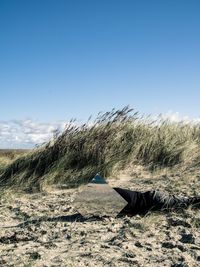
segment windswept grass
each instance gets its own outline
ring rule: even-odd
[[[0,149],[0,175],[2,171],[3,172],[4,169],[6,165],[11,164],[11,162],[12,162],[23,155],[24,155],[28,153],[28,150],[24,149]]]
[[[87,181],[95,174],[99,173],[106,176],[110,175],[115,164],[125,168],[128,163],[142,164],[152,170],[156,168],[173,167],[179,164],[187,168],[194,167],[198,167],[200,163],[200,124],[195,124],[173,123],[169,121],[152,121],[152,119],[142,117],[131,109],[126,107],[121,110],[113,110],[104,114],[99,114],[97,118],[93,121],[89,121],[81,126],[77,126],[75,121],[71,121],[66,127],[65,131],[47,144],[34,150],[27,155],[20,157],[5,168],[0,176],[0,185],[17,186],[28,188],[35,187],[39,190],[43,184],[65,183],[70,187],[76,186]]]

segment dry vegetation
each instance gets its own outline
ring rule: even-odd
[[[29,150],[23,149],[0,149],[0,175],[2,171],[3,173],[3,171],[5,167],[6,166],[10,164],[15,160],[18,158],[27,154]]]
[[[86,219],[79,216],[73,206],[73,201],[80,188],[77,186],[84,183],[97,172],[109,178],[109,185],[143,191],[157,189],[174,194],[195,195],[200,193],[200,124],[172,123],[168,121],[153,121],[147,118],[143,118],[127,108],[120,111],[113,111],[100,115],[94,122],[77,127],[73,120],[66,130],[49,143],[20,156],[14,153],[14,159],[8,154],[0,157],[1,163],[0,188],[8,188],[0,193],[0,266],[33,266],[37,267],[74,266],[93,266],[122,267],[126,266],[151,267],[195,267],[200,265],[200,210],[191,209],[174,212],[150,212],[144,216],[94,219]],[[31,194],[17,193],[15,188],[37,190]],[[64,184],[69,189],[59,187]]]
[[[62,184],[64,183],[70,187],[76,186],[88,181],[91,177],[97,173],[107,177],[112,174],[113,168],[123,169],[129,164],[142,165],[152,171],[168,167],[171,168],[178,166],[185,169],[198,168],[200,161],[200,124],[173,123],[169,121],[152,121],[152,119],[140,117],[138,113],[135,113],[127,107],[122,110],[113,110],[104,114],[99,114],[96,120],[87,123],[78,127],[73,120],[67,127],[65,131],[59,135],[52,141],[41,147],[13,161],[4,168],[0,177],[0,182],[1,186],[15,186],[25,188],[31,188],[40,189],[45,184]]]

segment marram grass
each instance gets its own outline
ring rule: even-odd
[[[139,116],[139,114],[128,107],[126,107],[121,110],[113,110],[99,115],[94,121],[90,121],[78,127],[73,120],[67,125],[65,130],[48,143],[18,158],[5,166],[0,168],[0,185],[5,186],[23,188],[33,188],[40,189],[43,184],[57,184],[64,183],[70,187],[74,187],[86,182],[95,174],[99,173],[105,176],[109,176],[112,172],[113,167],[117,164],[125,169],[127,164],[131,163],[143,165],[151,170],[164,167],[185,166],[189,168],[194,167],[198,168],[200,163],[200,124],[187,123],[173,123],[169,121],[158,120],[154,121],[152,119]]]

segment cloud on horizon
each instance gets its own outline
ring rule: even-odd
[[[38,122],[38,121],[30,119],[23,119],[25,120],[20,120],[0,121],[0,148],[32,148],[38,145],[49,141],[54,135],[56,130],[62,132],[65,128],[67,122],[62,121],[47,123]],[[168,120],[172,122],[179,122],[190,123],[188,122],[196,123],[200,123],[200,118],[191,119],[187,116],[182,116],[177,112],[168,111],[170,112],[151,117],[154,119]]]
[[[47,142],[52,138],[55,133],[56,129],[60,132],[64,130],[66,123],[67,122],[59,121],[61,122],[45,123],[40,122],[30,119],[26,119],[22,120],[16,120],[4,121],[0,121],[0,148],[32,148],[37,145]]]
[[[162,114],[161,114],[155,117],[162,119],[160,120],[169,120],[171,122],[179,122],[188,123],[192,123],[197,124],[195,123],[200,123],[200,117],[198,118],[192,118],[192,119],[188,116],[180,116],[182,115],[178,112],[169,111],[169,112]]]

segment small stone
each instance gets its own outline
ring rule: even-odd
[[[179,239],[180,242],[185,243],[194,244],[195,243],[195,239],[193,235],[191,234],[182,234],[182,236],[180,240]]]
[[[136,241],[135,244],[136,247],[138,247],[142,248],[144,246],[138,241]]]
[[[71,239],[71,235],[67,234],[65,238],[68,240]]]
[[[197,256],[196,259],[198,261],[200,261],[200,256]]]
[[[172,249],[176,247],[175,243],[171,242],[163,242],[162,245],[162,247],[170,249]]]
[[[30,258],[34,260],[41,259],[41,255],[37,252],[33,252],[31,253],[30,254]]]
[[[101,248],[110,248],[110,246],[106,244],[101,244]]]
[[[85,231],[81,231],[80,234],[81,236],[85,236],[86,234],[86,232]]]
[[[131,252],[127,252],[123,255],[128,258],[133,258],[137,256]]]
[[[187,247],[186,249],[183,245],[179,244],[178,243],[177,248],[183,252],[186,252],[187,251]]]

